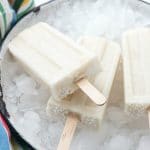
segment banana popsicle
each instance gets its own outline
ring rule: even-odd
[[[110,93],[111,88],[117,68],[119,62],[120,54],[120,48],[117,43],[111,42],[103,38],[96,37],[92,37],[88,36],[90,37],[81,37],[78,43],[86,48],[86,50],[92,51],[96,53],[97,54],[99,58],[99,62],[97,65],[101,68],[101,72],[97,74],[97,75],[93,83],[98,90],[103,93],[106,98],[108,98]],[[100,107],[90,101],[88,97],[81,92],[81,90],[77,90],[74,94],[70,95],[61,101],[57,101],[51,98],[48,103],[47,108],[47,114],[50,116],[54,116],[54,115],[63,117],[70,112],[73,112],[79,115],[82,123],[88,125],[95,127],[99,127],[102,121],[107,104],[106,106],[106,104]]]
[[[132,115],[137,116],[141,115],[143,113],[148,111],[149,113],[150,101],[150,68],[149,70],[150,64],[150,29],[148,28],[136,28],[138,29],[131,30],[125,33],[123,37],[123,57],[124,79],[125,87],[124,85],[125,95],[125,111]]]
[[[47,24],[41,22],[23,31],[17,36],[9,43],[9,50],[14,57],[20,62],[28,73],[33,76],[38,80],[43,82],[49,86],[50,92],[52,98],[59,101],[67,96],[73,93],[78,89],[81,88],[83,92],[87,94],[95,103],[99,105],[103,105],[106,101],[105,97],[94,87],[88,82],[92,82],[94,80],[95,76],[100,70],[99,66],[97,66],[98,61],[97,57],[94,53],[87,50],[79,46],[74,42],[70,39],[58,31]]]
[[[93,127],[99,127],[103,119],[104,114],[107,104],[106,104],[102,106],[98,106],[90,101],[90,99],[79,90],[76,91],[76,92],[71,95],[70,95],[61,101],[57,101],[53,99],[50,99],[47,106],[47,114],[50,116],[54,116],[59,117],[57,116],[63,117],[66,115],[67,118],[64,129],[61,136],[58,146],[57,150],[68,149],[71,143],[78,121],[79,121],[83,124],[89,125]],[[77,42],[81,45],[87,49],[85,50],[93,51],[97,55],[98,55],[99,60],[98,58],[99,63],[97,65],[101,68],[101,72],[97,74],[96,78],[93,82],[97,89],[103,93],[106,98],[108,98],[113,81],[117,68],[119,62],[120,54],[120,48],[116,43],[110,42],[105,39],[97,37],[83,37]]]

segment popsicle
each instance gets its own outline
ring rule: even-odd
[[[101,69],[97,65],[98,61],[96,56],[93,52],[87,51],[79,46],[74,42],[66,36],[61,33],[52,27],[45,23],[41,22],[23,31],[9,43],[9,50],[14,57],[20,62],[25,69],[30,75],[35,77],[39,81],[41,81],[48,85],[51,95],[54,99],[59,101],[69,95],[75,92],[79,88],[90,97],[91,100],[98,105],[103,105],[106,101],[105,97],[89,82],[92,82],[96,74]]]
[[[81,121],[82,124],[85,124],[89,126],[96,127],[100,127],[101,122],[102,122],[105,111],[107,104],[104,105],[100,107],[90,101],[90,100],[87,96],[83,94],[81,90],[78,90],[73,94],[69,96],[61,101],[56,101],[51,98],[48,103],[47,108],[47,114],[50,116],[57,116],[64,117],[68,115],[64,130],[61,137],[59,145],[57,150],[64,149],[69,149],[69,146],[74,132],[78,122]],[[97,75],[93,83],[97,89],[104,94],[105,97],[108,98],[110,94],[110,92],[115,75],[119,61],[120,55],[120,48],[117,43],[111,42],[103,38],[95,37],[81,37],[78,43],[86,48],[87,50],[95,52],[99,57],[99,64],[96,64],[101,68],[101,72],[97,74]]]
[[[123,54],[124,82],[125,84],[124,88],[125,92],[125,111],[132,115],[136,116],[140,115],[145,112],[148,112],[149,116],[149,121],[150,119],[150,108],[149,110],[150,104],[150,54],[150,29],[148,28],[136,28],[136,29],[126,32],[123,36]]]

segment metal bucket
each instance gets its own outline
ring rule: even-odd
[[[9,31],[4,40],[1,47],[1,51],[0,55],[2,60],[3,58],[3,57],[8,49],[7,47],[9,42],[12,40],[15,35],[16,35],[25,28],[30,26],[38,22],[42,21],[46,22],[47,18],[51,14],[54,12],[54,9],[58,9],[59,6],[62,1],[60,0],[52,0],[48,2],[37,7],[33,9],[25,16]],[[25,149],[36,149],[36,146],[33,146],[28,139],[24,138],[24,136],[17,131],[17,128],[15,128],[13,123],[11,122],[9,118],[12,114],[9,114],[7,110],[6,109],[7,105],[6,107],[5,104],[3,100],[3,95],[1,95],[0,100],[0,110],[5,119],[9,126],[12,132],[12,134],[17,141],[23,145]],[[1,92],[3,93],[1,87]]]

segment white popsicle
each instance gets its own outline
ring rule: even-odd
[[[124,79],[125,87],[124,85],[125,95],[125,111],[132,114],[133,115],[140,115],[140,114],[145,112],[149,110],[150,104],[150,54],[150,29],[148,28],[136,28],[138,29],[131,30],[125,33],[123,37],[123,53],[124,75]]]
[[[88,97],[85,95],[79,90],[78,91],[59,102],[59,101],[54,100],[51,98],[48,103],[47,108],[47,114],[49,115],[64,116],[68,114],[66,124],[60,139],[57,150],[62,150],[62,149],[66,150],[69,149],[74,132],[77,125],[78,121],[80,121],[84,124],[91,125],[95,127],[99,127],[103,119],[105,110],[107,106],[107,104],[106,104],[102,106],[98,106],[90,101]],[[83,37],[79,39],[79,44],[83,46],[89,50],[95,52],[99,57],[99,64],[96,64],[102,69],[100,73],[98,73],[96,79],[94,80],[94,84],[105,96],[107,99],[109,96],[110,92],[115,75],[119,61],[120,55],[120,48],[116,43],[110,42],[102,38],[96,37]],[[112,93],[112,97],[114,96]]]
[[[16,37],[11,41],[9,45],[9,49],[12,54],[23,66],[28,73],[33,76],[37,79],[44,82],[49,86],[51,95],[54,99],[59,101],[64,98],[68,95],[71,94],[80,88],[98,105],[103,105],[106,101],[105,97],[94,88],[88,81],[92,82],[95,77],[96,73],[101,69],[97,66],[98,60],[94,53],[87,51],[79,46],[70,39],[47,24],[41,22],[23,31]],[[92,92],[88,92],[91,90]],[[84,85],[83,83],[84,80]]]

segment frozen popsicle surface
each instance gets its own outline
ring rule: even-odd
[[[107,98],[109,97],[110,92],[115,75],[119,61],[120,55],[120,47],[116,43],[105,40],[107,39],[96,37],[81,37],[78,43],[86,48],[86,50],[92,51],[99,56],[99,62],[97,65],[101,68],[101,72],[97,74],[97,75],[93,83],[102,94]],[[102,106],[98,106],[90,101],[90,99],[79,90],[78,91],[59,102],[51,98],[48,103],[47,108],[47,113],[49,116],[54,115],[63,117],[64,116],[69,112],[73,112],[78,114],[81,118],[81,122],[84,124],[95,126],[99,126],[103,118],[104,114],[107,104],[106,104]]]
[[[150,105],[150,55],[150,29],[148,28],[136,28],[138,29],[131,30],[125,33],[123,37],[123,58],[124,80],[125,100],[125,109],[126,111],[135,115],[138,115],[146,111]]]
[[[90,81],[94,81],[93,80],[96,74],[100,69],[97,65],[98,60],[94,53],[86,50],[80,47],[70,39],[50,26],[45,23],[41,22],[23,31],[16,37],[11,41],[9,45],[9,49],[11,53],[23,66],[28,73],[33,76],[39,81],[46,83],[50,89],[51,96],[55,99],[60,100],[78,89],[78,86],[74,83],[82,78],[86,78]]]

